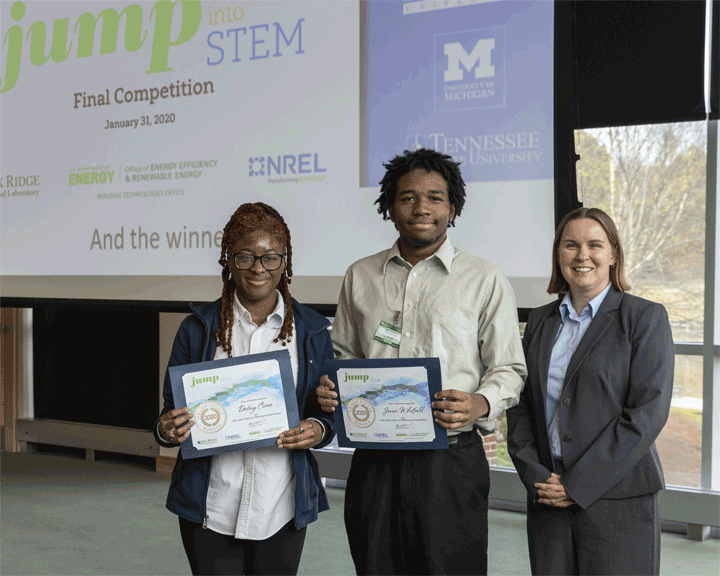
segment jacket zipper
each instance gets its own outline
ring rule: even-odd
[[[306,367],[306,385],[310,387],[310,365],[312,361],[309,357],[308,350],[308,346],[310,338],[310,334],[308,332],[305,339],[305,345]]]
[[[203,502],[203,519],[202,528],[207,530],[207,525],[209,517],[207,514],[207,497],[209,489],[209,481],[211,472],[212,464],[212,460],[210,456],[208,476],[206,485],[205,490]]]
[[[210,322],[206,322],[204,318],[197,314],[193,308],[193,313],[202,321],[205,326],[206,338],[204,345],[204,349],[208,350],[212,342],[213,333],[212,330],[212,326]],[[210,470],[208,473],[208,480],[206,485],[203,503],[204,511],[202,526],[203,529],[207,529],[207,525],[209,518],[207,514],[207,495],[209,488],[209,482]],[[210,469],[211,467],[211,461],[210,463]]]

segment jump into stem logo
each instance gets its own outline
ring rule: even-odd
[[[51,57],[56,64],[66,60],[73,49],[77,49],[77,59],[115,53],[117,48],[119,24],[124,15],[124,47],[129,52],[136,52],[145,45],[145,52],[150,51],[148,74],[166,72],[173,70],[168,64],[170,48],[184,44],[192,38],[199,28],[202,17],[200,2],[196,0],[173,2],[158,0],[148,13],[138,4],[128,5],[119,14],[115,8],[106,8],[96,16],[91,12],[85,12],[79,16],[71,29],[70,17],[56,19],[52,25],[52,40],[47,42],[51,25],[40,20],[30,24],[29,20],[41,14],[43,9],[41,3],[28,3],[28,11],[23,1],[14,1],[9,10],[9,18],[16,23],[8,28],[3,43],[8,48],[4,58],[5,64],[4,77],[0,79],[0,93],[8,92],[18,83],[23,55],[28,54],[31,63],[35,66],[41,66]],[[142,30],[146,19],[154,22],[151,43],[145,44],[149,29]],[[171,40],[172,22],[180,23],[180,29]],[[100,48],[94,55],[94,40],[100,38]],[[101,33],[96,33],[97,24],[102,19]],[[30,45],[29,50],[23,46],[23,40]],[[3,18],[7,13],[3,8]],[[4,2],[3,7],[11,3]]]
[[[435,35],[435,111],[448,111],[500,107],[505,106],[505,27],[494,27]]]

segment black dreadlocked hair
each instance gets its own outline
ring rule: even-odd
[[[283,325],[275,343],[281,340],[284,347],[292,338],[294,316],[289,286],[292,275],[292,253],[290,232],[282,216],[273,208],[263,203],[244,203],[234,213],[224,228],[221,246],[221,256],[218,262],[222,267],[223,289],[221,303],[221,317],[220,328],[215,332],[216,344],[221,347],[231,356],[232,329],[234,322],[233,294],[236,288],[228,263],[228,251],[231,245],[241,237],[256,230],[263,230],[280,239],[285,246],[286,268],[277,287],[282,295],[286,311]]]
[[[423,148],[413,151],[405,150],[402,155],[397,155],[384,165],[387,171],[380,183],[382,192],[374,204],[379,204],[378,213],[383,215],[384,221],[389,219],[388,210],[394,203],[398,187],[398,181],[407,173],[418,168],[439,173],[447,181],[449,202],[455,207],[455,217],[460,216],[465,200],[465,184],[459,168],[460,163],[452,160],[451,156],[432,150]],[[454,226],[454,219],[447,226]]]

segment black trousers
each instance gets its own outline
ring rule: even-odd
[[[297,574],[306,533],[306,528],[296,531],[292,530],[294,519],[272,536],[264,540],[244,540],[221,534],[208,529],[203,529],[201,525],[179,517],[181,537],[193,575],[293,575]]]
[[[471,574],[482,575],[487,574],[489,468],[480,435],[474,431],[460,434],[458,446],[443,450],[356,450],[353,456],[345,496],[345,523],[351,551],[357,574]]]
[[[658,506],[658,492],[634,497],[616,500],[600,499],[584,510],[577,504],[563,509],[528,502],[527,528],[531,568],[534,575],[659,575],[661,519]],[[558,474],[564,471],[559,463]]]

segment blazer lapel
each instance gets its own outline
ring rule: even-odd
[[[552,314],[543,322],[540,335],[540,344],[538,358],[538,375],[544,399],[547,395],[547,382],[552,351],[555,339],[559,329],[561,321],[561,317],[559,309],[559,301]]]
[[[619,307],[620,302],[622,299],[622,293],[618,292],[614,287],[611,287],[604,300],[579,344],[569,363],[563,387],[572,379],[575,373],[589,352],[595,345],[604,333],[615,321],[614,317],[609,313]]]

